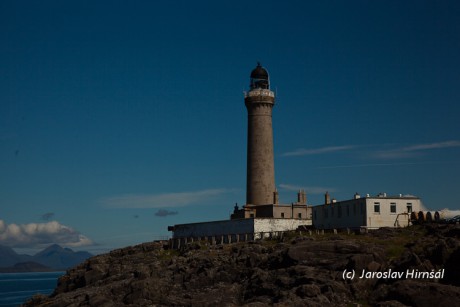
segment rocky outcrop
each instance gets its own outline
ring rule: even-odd
[[[291,306],[356,306],[360,304],[380,306],[429,306],[460,301],[459,272],[460,234],[458,225],[430,225],[398,229],[384,229],[366,234],[335,234],[296,236],[286,236],[281,240],[268,240],[219,246],[210,246],[206,243],[195,242],[178,251],[166,249],[162,242],[147,243],[114,251],[91,258],[82,264],[70,270],[63,276],[51,297],[35,297],[25,305],[32,306],[42,305],[51,306],[144,306],[148,305],[165,306],[263,306],[268,305]],[[420,272],[444,272],[443,278],[386,278],[382,277],[358,278],[364,272],[406,272],[414,269]],[[344,272],[355,272],[355,279],[344,279]]]

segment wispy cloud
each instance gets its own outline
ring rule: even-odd
[[[337,190],[336,189],[328,187],[318,187],[306,186],[302,186],[286,184],[279,184],[279,188],[289,191],[296,191],[303,190],[308,194],[322,194],[326,192],[327,191],[331,192],[335,192]]]
[[[43,214],[41,217],[42,220],[48,221],[52,218],[54,217],[54,213],[50,212]]]
[[[406,158],[415,156],[426,150],[439,149],[456,147],[460,147],[460,141],[453,140],[451,141],[437,142],[435,143],[419,144],[397,148],[389,150],[378,151],[374,155],[375,157],[385,159]]]
[[[408,151],[414,151],[432,149],[444,148],[455,147],[460,147],[460,141],[452,140],[454,141],[449,141],[433,143],[425,144],[411,145],[413,146],[404,147],[403,150]]]
[[[176,215],[179,213],[176,211],[172,211],[163,209],[159,209],[155,214],[155,216],[160,217],[165,217],[171,215]]]
[[[349,145],[345,145],[343,146],[334,146],[318,148],[310,149],[298,149],[294,151],[290,152],[283,153],[282,156],[295,156],[314,155],[319,154],[336,152],[349,150],[354,148],[357,146]]]
[[[323,166],[315,167],[318,169],[331,169],[348,168],[352,168],[371,167],[392,166],[416,165],[421,164],[437,164],[441,162],[413,162],[409,162],[407,163],[377,163],[359,164],[343,165]]]
[[[93,245],[94,243],[87,237],[70,227],[63,225],[56,221],[51,221],[46,223],[12,224],[7,224],[2,220],[0,220],[0,244],[12,247],[38,247],[43,245],[55,243],[69,247],[75,247]]]
[[[105,198],[101,200],[101,203],[107,207],[114,208],[156,208],[177,207],[181,207],[193,204],[197,204],[214,199],[232,190],[226,189],[206,189],[206,190],[187,192],[168,193],[158,194],[130,194]]]

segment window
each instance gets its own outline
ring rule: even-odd
[[[410,213],[408,214],[412,213],[412,203],[407,203],[407,213]]]
[[[374,213],[379,214],[380,214],[380,203],[376,202],[375,204],[374,202]]]
[[[301,219],[302,218],[302,214],[300,213],[298,213],[298,218]]]
[[[391,203],[390,206],[390,213],[395,214],[396,214],[396,203]]]
[[[281,218],[284,218],[285,216],[283,211],[281,214]]]
[[[250,218],[254,218],[254,214],[252,212],[250,215]]]

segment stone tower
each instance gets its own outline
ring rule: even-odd
[[[275,96],[274,92],[270,90],[269,77],[267,70],[258,63],[257,67],[251,72],[250,79],[250,91],[245,93],[245,103],[248,113],[248,134],[247,157],[247,180],[246,205],[263,205],[275,203],[275,189],[273,141],[272,118],[272,109],[275,103]]]

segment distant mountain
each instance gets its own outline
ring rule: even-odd
[[[0,267],[9,267],[15,265],[16,263],[30,261],[32,260],[32,256],[28,255],[22,255],[18,254],[11,248],[6,246],[0,245]]]
[[[24,262],[16,263],[14,266],[5,268],[0,268],[0,273],[11,273],[30,272],[44,272],[55,271],[51,268],[35,262],[29,261],[28,262]]]
[[[0,245],[0,268],[14,271],[15,265],[22,263],[35,263],[43,266],[47,269],[56,270],[64,270],[74,266],[93,256],[93,255],[85,251],[74,252],[72,249],[62,247],[56,244],[53,244],[33,256],[17,254],[12,248]],[[26,272],[27,265],[22,264],[18,267],[16,272]],[[30,267],[32,270],[33,266]]]
[[[66,269],[74,266],[93,256],[93,255],[85,251],[75,252],[68,248],[64,248],[56,244],[53,244],[42,251],[38,253],[33,256],[33,261],[34,261],[54,269]]]

